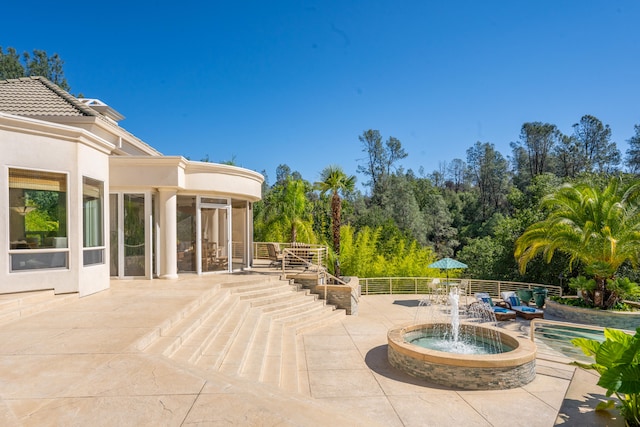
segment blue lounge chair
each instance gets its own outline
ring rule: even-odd
[[[521,317],[527,320],[530,320],[536,318],[544,318],[544,311],[536,308],[523,305],[516,293],[512,291],[507,292],[502,292],[501,295],[504,302],[506,303],[507,307],[514,311]]]
[[[516,317],[516,312],[512,310],[502,307],[496,306],[493,301],[491,297],[488,293],[475,293],[475,296],[478,302],[483,304],[487,307],[495,314],[496,320],[501,321],[515,319]]]

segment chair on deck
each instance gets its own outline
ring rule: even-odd
[[[469,279],[462,279],[460,282],[458,289],[459,295],[461,295],[465,296],[465,300],[469,293],[470,283]]]
[[[271,262],[269,267],[281,266],[284,256],[281,252],[278,245],[275,243],[267,243],[268,254],[268,258]]]
[[[496,320],[501,321],[510,320],[516,318],[516,312],[512,310],[494,305],[493,301],[490,295],[487,293],[481,292],[483,293],[475,293],[475,297],[477,301],[472,304],[483,304],[486,308],[494,313]]]
[[[507,292],[501,292],[501,296],[507,307],[514,311],[521,317],[527,320],[530,320],[536,318],[544,318],[544,311],[536,308],[530,307],[523,305],[516,293],[512,291]]]
[[[439,278],[434,278],[429,284],[430,293],[430,297],[432,300],[432,302],[439,303],[445,303],[447,298],[446,293],[446,286],[442,285]]]

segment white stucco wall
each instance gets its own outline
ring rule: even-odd
[[[84,269],[82,265],[82,174],[108,183],[108,153],[112,147],[107,143],[84,131],[65,126],[0,113],[0,147],[1,155],[0,192],[0,243],[5,249],[0,252],[0,293],[17,292],[47,289],[53,289],[57,293],[79,292],[83,295],[109,287],[108,263],[98,268]],[[69,253],[69,269],[45,269],[10,273],[9,241],[9,209],[8,172],[9,168],[33,169],[67,174],[68,180],[67,230]]]
[[[113,192],[138,192],[157,195],[161,192],[229,198],[251,202],[260,200],[264,177],[255,171],[233,166],[201,162],[193,162],[179,156],[164,156],[126,132],[110,125],[96,122],[96,118],[64,118],[40,120],[0,113],[0,243],[5,249],[0,251],[0,293],[7,293],[51,289],[58,293],[79,292],[81,297],[108,288],[110,282],[109,255],[109,194]],[[9,192],[8,185],[8,168],[40,170],[68,174],[67,229],[69,257],[68,269],[46,269],[10,272]],[[103,240],[104,246],[104,263],[85,267],[83,263],[83,213],[82,198],[83,176],[104,182]],[[156,212],[159,219],[165,221],[165,230],[157,230],[153,233],[165,237],[165,247],[157,248],[158,260],[169,263],[175,268],[175,223],[171,229],[166,222],[175,219],[175,209],[170,213],[166,207]],[[143,156],[126,156],[126,147],[145,152]],[[168,277],[176,276],[170,268],[160,265],[160,273]],[[247,247],[251,246],[252,227],[249,219],[247,234],[248,238]],[[104,137],[99,136],[90,131],[95,131]],[[151,278],[150,269],[146,277]]]
[[[253,202],[261,199],[263,176],[257,172],[238,167],[213,163],[195,162],[187,160],[182,157],[165,156],[163,157],[114,157],[110,159],[111,184],[112,188],[126,189],[131,188],[171,188],[188,193],[194,193],[227,196]]]

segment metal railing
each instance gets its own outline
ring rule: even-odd
[[[269,255],[268,244],[272,243],[278,246],[283,256],[284,254],[282,265],[289,269],[303,268],[315,265],[321,268],[326,268],[328,257],[328,248],[323,245],[298,243],[260,242],[253,242],[253,249],[254,259],[262,259],[267,260],[271,259]]]
[[[544,345],[554,352],[556,352],[565,357],[578,361],[592,363],[594,359],[585,355],[580,348],[574,346],[570,341],[575,338],[584,338],[593,339],[601,342],[605,340],[603,327],[550,320],[546,319],[536,318],[531,321],[530,326],[530,339]],[[623,331],[633,336],[634,332],[627,331]]]
[[[363,295],[388,294],[429,294],[433,293],[433,288],[432,284],[435,278],[443,282],[447,279],[430,277],[379,277],[377,278],[359,278]],[[486,292],[493,298],[500,298],[500,292],[515,291],[519,289],[526,289],[543,288],[547,289],[549,296],[562,296],[562,289],[560,286],[508,281],[499,281],[455,278],[451,278],[447,281],[449,285],[458,285],[463,281],[468,281],[467,294],[472,295],[478,292]]]

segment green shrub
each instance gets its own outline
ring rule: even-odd
[[[619,330],[606,328],[604,332],[605,341],[601,343],[595,340],[583,338],[576,338],[571,341],[575,346],[581,348],[586,355],[594,358],[595,362],[591,364],[576,362],[572,363],[583,368],[597,371],[600,375],[598,385],[606,389],[606,396],[609,397],[615,394],[621,403],[618,407],[628,426],[640,426],[640,328],[637,329],[634,337]],[[596,410],[605,410],[611,408],[616,404],[612,401],[597,404]]]

